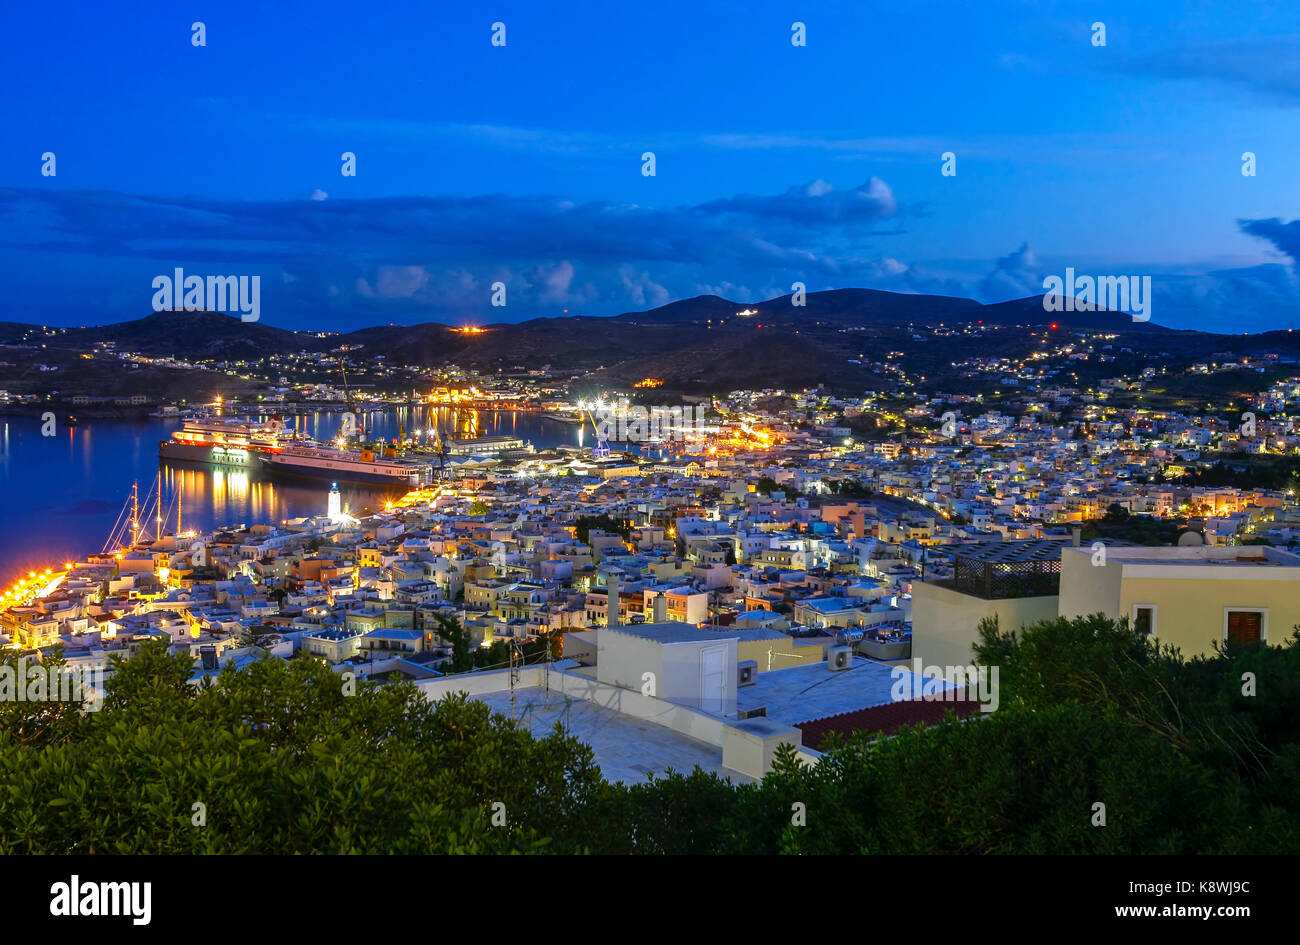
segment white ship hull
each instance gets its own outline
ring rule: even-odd
[[[289,448],[280,453],[268,454],[263,458],[264,468],[274,475],[330,481],[410,488],[425,484],[431,477],[431,465],[375,457],[369,461],[360,458],[360,454],[342,450]]]

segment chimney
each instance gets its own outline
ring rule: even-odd
[[[667,622],[667,601],[666,594],[660,590],[653,599],[653,622],[658,623],[662,623]]]
[[[1076,524],[1071,527],[1071,536],[1070,543],[1071,547],[1079,547],[1081,543],[1081,535],[1082,525]]]
[[[607,577],[607,599],[608,604],[607,615],[607,627],[619,627],[619,576],[610,573]]]

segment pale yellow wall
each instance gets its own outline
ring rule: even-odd
[[[1285,641],[1300,620],[1300,582],[1272,580],[1198,580],[1186,578],[1165,579],[1147,578],[1125,578],[1120,599],[1120,615],[1131,619],[1133,606],[1137,604],[1156,604],[1156,636],[1159,641],[1177,646],[1185,657],[1212,653],[1212,642],[1224,640],[1224,608],[1266,608],[1268,612],[1264,628],[1264,640],[1276,645]]]
[[[1119,618],[1121,580],[1123,564],[1112,556],[1104,559],[1107,563],[1103,565],[1095,564],[1102,557],[1086,548],[1063,549],[1059,599],[1059,616],[1074,617],[1100,613],[1112,618]]]
[[[918,582],[913,585],[912,608],[913,625],[912,656],[923,660],[924,665],[954,666],[971,664],[973,657],[972,648],[977,639],[978,624],[985,616],[997,616],[1002,631],[1013,630],[1041,620],[1054,619],[1058,613],[1058,596],[1049,596],[995,600],[986,600],[932,584]]]
[[[1209,566],[1199,563],[1213,554],[1209,548],[1110,549],[1105,565],[1093,564],[1097,558],[1087,547],[1063,551],[1059,611],[1061,617],[1076,617],[1100,612],[1113,619],[1132,619],[1134,605],[1156,605],[1156,638],[1179,648],[1184,656],[1209,655],[1214,641],[1224,640],[1224,608],[1267,609],[1263,639],[1276,645],[1284,641],[1300,621],[1300,580],[1295,579],[1296,568],[1269,567],[1253,572],[1253,566]],[[1231,556],[1215,555],[1229,562]],[[1281,562],[1288,556],[1275,555]]]

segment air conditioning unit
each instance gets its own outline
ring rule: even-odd
[[[827,651],[827,662],[829,670],[833,672],[845,671],[851,668],[853,648],[849,646],[830,646]]]
[[[766,717],[766,706],[762,706],[745,709],[738,709],[737,716],[738,720],[743,720],[758,717]]]
[[[755,685],[757,672],[757,663],[753,660],[744,660],[737,663],[737,688]]]

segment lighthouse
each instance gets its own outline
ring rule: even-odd
[[[328,497],[327,516],[331,522],[338,523],[342,518],[341,497],[337,482],[332,482]]]

